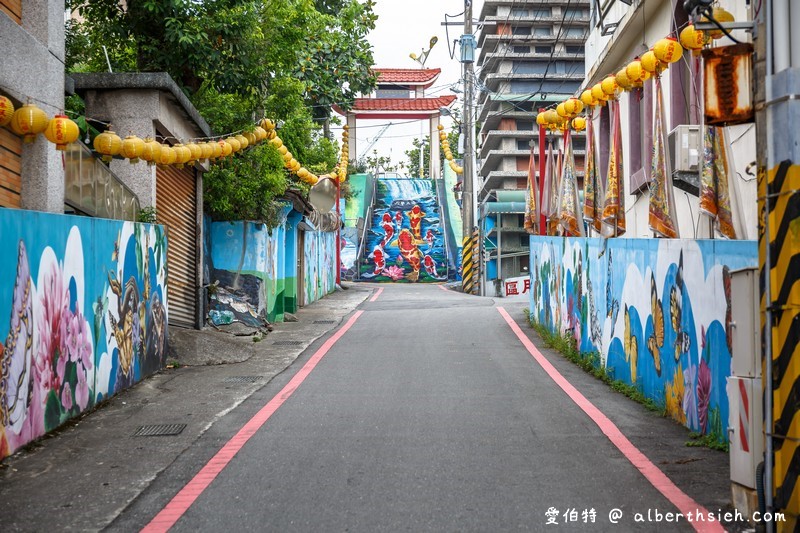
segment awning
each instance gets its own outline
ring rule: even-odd
[[[484,214],[491,213],[525,213],[526,206],[524,201],[520,202],[513,201],[507,202],[488,202],[484,204],[482,209]]]

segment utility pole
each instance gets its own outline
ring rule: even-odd
[[[465,252],[468,244],[474,248],[473,235],[476,222],[475,209],[477,198],[474,182],[475,168],[475,157],[474,134],[475,130],[473,105],[474,79],[474,58],[476,42],[473,35],[472,20],[472,0],[465,0],[464,21],[464,33],[461,37],[461,61],[463,65],[464,84],[465,84],[463,113],[466,138],[465,139],[462,206],[464,248]],[[475,294],[479,293],[480,277],[479,269],[467,269],[462,260],[462,272],[471,271],[471,278],[462,277],[462,286],[466,292]],[[482,262],[479,252],[477,259],[478,266]],[[466,255],[462,251],[462,258]]]

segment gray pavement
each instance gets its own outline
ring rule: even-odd
[[[4,531],[87,530],[138,531],[260,407],[275,395],[338,324],[357,307],[366,312],[266,425],[248,443],[182,519],[174,530],[299,531],[500,531],[545,529],[545,511],[550,507],[598,510],[597,524],[561,524],[567,530],[687,530],[686,523],[611,526],[605,516],[615,506],[627,513],[650,509],[674,510],[551,381],[521,346],[494,307],[503,304],[557,369],[624,432],[626,436],[688,495],[712,511],[729,509],[728,454],[686,446],[687,430],[622,397],[554,353],[543,348],[534,332],[524,326],[523,303],[467,296],[432,286],[386,286],[376,302],[365,300],[377,286],[363,284],[335,294],[300,311],[298,323],[281,324],[261,342],[209,332],[177,332],[177,358],[203,364],[162,372],[120,395],[73,426],[4,462],[0,471],[0,522]],[[186,431],[175,437],[131,437],[141,424],[187,423]],[[283,340],[301,340],[292,350],[271,343]],[[225,378],[255,377],[255,382],[228,383]],[[242,362],[224,364],[226,356]]]

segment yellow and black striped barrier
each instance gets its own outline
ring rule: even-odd
[[[480,253],[479,229],[474,227],[472,235],[464,235],[462,245],[462,291],[466,294],[477,294],[479,287],[479,277],[480,267],[479,263]]]
[[[771,434],[773,450],[773,488],[773,505],[776,512],[784,513],[786,521],[775,523],[779,531],[800,531],[800,430],[800,166],[784,161],[759,180],[759,255],[762,290],[761,307],[762,317],[766,316],[767,304],[764,294],[765,282],[769,283],[772,316],[771,353],[765,355],[764,361],[770,360],[772,365],[772,428],[764,427]],[[769,213],[765,212],[763,200],[769,198]],[[765,276],[767,254],[769,254],[769,276]],[[769,231],[765,233],[764,218],[768,217]],[[762,331],[766,323],[762,318]]]
[[[471,294],[473,289],[474,282],[473,275],[474,266],[473,259],[473,237],[470,235],[464,235],[462,245],[462,259],[461,263],[462,267],[462,291],[466,294]]]

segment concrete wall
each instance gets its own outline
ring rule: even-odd
[[[0,57],[0,92],[13,100],[16,108],[26,103],[29,99],[51,117],[63,111],[65,85],[64,64],[64,1],[22,0],[22,24],[18,24],[4,13],[0,12],[0,41],[3,51]],[[33,143],[23,145],[21,174],[22,178],[21,204],[24,209],[64,213],[64,173],[61,155],[43,135],[38,135]]]
[[[164,367],[167,346],[166,235],[162,226],[36,212],[0,209],[0,256],[9,259],[0,263],[0,338],[5,341],[0,350],[3,386],[6,393],[0,413],[0,459],[87,410],[99,402]]]
[[[758,265],[756,241],[636,239],[611,239],[531,237],[530,271],[531,275],[530,307],[533,319],[554,332],[571,336],[582,353],[599,352],[599,363],[615,378],[636,386],[648,397],[664,407],[671,416],[694,431],[714,433],[721,439],[727,439],[728,402],[725,385],[731,366],[731,318],[730,271]]]
[[[303,274],[305,295],[304,301],[306,305],[318,300],[335,290],[336,272],[336,232],[306,231],[304,235],[304,270]]]
[[[282,225],[270,231],[262,224],[251,222],[214,222],[210,224],[211,261],[212,267],[210,275],[212,282],[219,280],[223,287],[231,287],[238,273],[238,290],[248,297],[249,302],[259,315],[271,322],[282,321],[285,312],[296,312],[297,306],[297,239],[295,218],[289,215]]]

